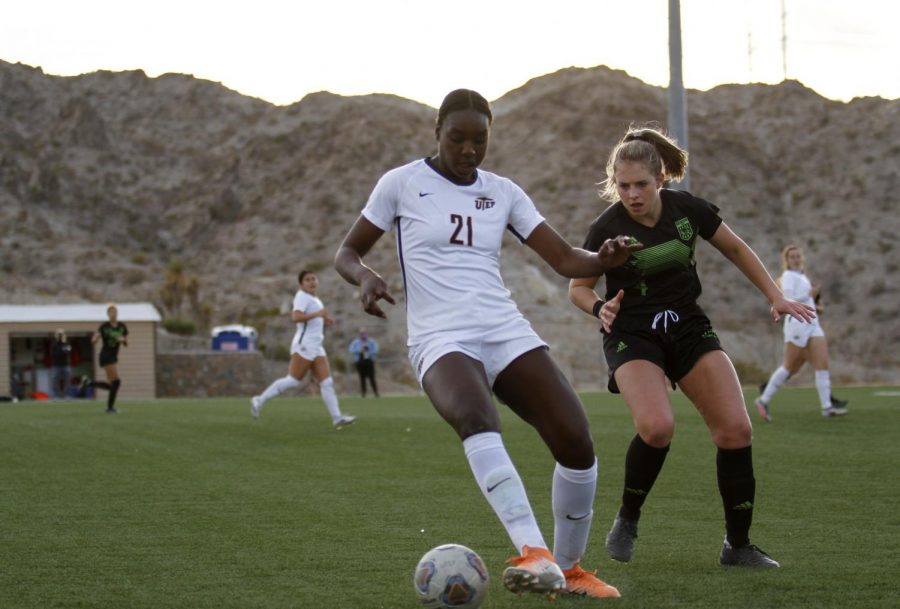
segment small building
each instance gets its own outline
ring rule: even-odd
[[[84,374],[98,380],[105,380],[105,375],[98,365],[100,345],[93,345],[91,338],[101,324],[107,320],[107,304],[57,304],[53,305],[0,305],[0,396],[13,395],[14,386],[26,400],[37,392],[50,394],[51,375],[50,346],[57,331],[64,330],[72,347],[70,357],[71,379],[74,386]],[[156,397],[156,327],[162,317],[151,303],[115,303],[118,311],[118,320],[126,324],[129,332],[128,345],[119,350],[118,372],[122,380],[119,398],[151,399]]]

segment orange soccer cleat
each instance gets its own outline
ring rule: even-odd
[[[567,593],[595,598],[617,598],[621,596],[617,589],[596,577],[596,572],[583,570],[577,562],[572,568],[563,571],[566,581],[566,586],[565,590]]]
[[[510,558],[507,562],[512,564],[503,571],[503,583],[508,590],[518,594],[529,592],[542,594],[552,598],[556,593],[565,590],[566,579],[549,550],[525,545],[521,556]]]

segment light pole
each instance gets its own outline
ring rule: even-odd
[[[669,0],[669,52],[670,80],[668,90],[668,130],[670,135],[675,138],[681,148],[688,151],[688,141],[687,101],[682,76],[682,55],[680,13],[680,0]],[[687,169],[682,180],[679,184],[671,184],[670,187],[682,190],[689,190],[689,174]]]

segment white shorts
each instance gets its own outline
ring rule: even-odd
[[[426,371],[441,357],[452,352],[462,353],[482,363],[491,387],[494,383],[497,377],[509,364],[521,355],[536,348],[548,346],[536,333],[527,321],[521,318],[520,323],[498,329],[493,329],[475,339],[459,339],[451,333],[438,333],[431,336],[425,341],[409,347],[409,358],[421,386]]]
[[[321,344],[299,344],[299,337],[295,336],[291,344],[290,353],[293,354],[297,354],[305,360],[310,361],[314,361],[318,357],[326,357],[326,352],[324,348]]]
[[[825,337],[824,332],[817,317],[810,323],[795,320],[792,316],[787,316],[784,323],[784,341],[789,342],[801,348],[805,348],[808,342],[811,337]]]

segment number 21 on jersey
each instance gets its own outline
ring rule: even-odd
[[[473,246],[473,232],[472,217],[468,216],[464,217],[458,214],[450,214],[450,221],[455,227],[449,241],[451,244]],[[462,233],[465,226],[465,241],[462,237]]]

